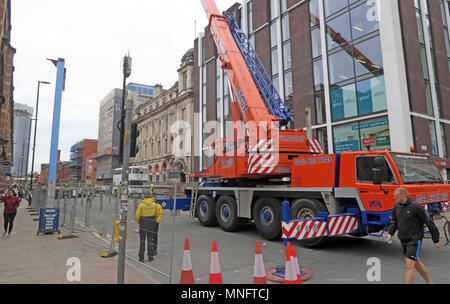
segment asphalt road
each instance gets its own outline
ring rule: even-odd
[[[261,242],[265,268],[269,269],[278,265],[285,265],[285,250],[282,241],[267,241],[261,238],[252,223],[245,224],[239,232],[227,233],[219,227],[203,227],[194,219],[189,218],[188,212],[180,212],[175,217],[175,223],[171,211],[165,210],[163,219],[160,225],[158,247],[158,255],[152,263],[145,262],[155,270],[136,264],[136,268],[162,283],[167,283],[170,270],[172,236],[174,236],[172,277],[175,284],[179,281],[185,239],[189,237],[194,275],[197,284],[207,284],[209,277],[211,244],[214,238],[217,243],[224,284],[243,284],[252,283],[255,246],[256,239]],[[400,243],[397,239],[390,245],[381,238],[369,237],[360,238],[348,236],[331,238],[325,247],[318,249],[304,248],[299,241],[294,241],[300,264],[312,272],[312,277],[305,284],[392,284],[403,283],[405,266]],[[450,247],[435,249],[431,240],[426,239],[422,249],[421,257],[435,283],[449,284],[450,254]],[[99,232],[107,233],[111,237],[116,203],[114,197],[109,204],[106,195],[101,213],[99,196],[95,198],[89,211],[89,224]],[[127,255],[137,258],[139,243],[139,235],[135,231],[137,225],[134,221],[134,199],[130,199],[128,215],[129,223],[129,232],[127,242]],[[368,264],[371,258],[377,258],[380,263],[380,281],[368,281],[368,271],[371,275],[374,264]],[[85,222],[86,199],[82,205],[78,198],[77,211],[77,220]],[[423,279],[417,274],[415,283],[424,283]],[[98,239],[104,245],[110,245],[108,239]]]

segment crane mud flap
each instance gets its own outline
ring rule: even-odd
[[[307,219],[284,221],[282,223],[282,239],[286,241],[292,239],[302,240],[320,237],[335,236],[347,234],[354,232],[359,229],[358,222],[358,216],[353,213],[330,216],[326,213],[319,213],[319,217],[312,219]]]

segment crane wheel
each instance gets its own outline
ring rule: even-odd
[[[270,197],[263,197],[258,199],[255,203],[253,207],[252,213],[255,225],[258,231],[261,236],[268,240],[273,240],[281,238],[282,226],[282,212],[281,203],[278,199]]]
[[[319,212],[328,212],[326,205],[322,202],[318,200],[312,199],[297,199],[292,205],[290,212],[291,220],[304,219],[311,218],[315,218]],[[311,239],[301,240],[299,243],[306,247],[318,247],[323,245],[327,242],[327,237],[321,237],[319,238],[315,238]]]
[[[216,203],[216,216],[217,222],[221,228],[225,231],[229,232],[233,232],[237,231],[240,227],[241,222],[237,215],[237,204],[235,198],[228,196],[221,196]]]
[[[217,224],[216,215],[215,208],[216,210],[216,203],[214,199],[210,196],[206,195],[201,195],[197,198],[196,209],[196,216],[198,219],[201,225],[207,227],[211,226],[215,226]]]

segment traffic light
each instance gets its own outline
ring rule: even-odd
[[[131,125],[130,142],[130,157],[136,157],[139,151],[139,148],[137,144],[137,140],[140,134],[140,132],[137,127],[137,125],[136,123],[132,123]]]

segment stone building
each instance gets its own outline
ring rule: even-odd
[[[160,95],[137,107],[134,112],[133,117],[133,122],[137,123],[138,128],[140,135],[137,140],[137,144],[139,148],[138,154],[131,160],[131,164],[137,166],[145,166],[149,168],[150,182],[167,182],[167,172],[174,171],[181,172],[181,182],[189,181],[189,175],[193,169],[193,122],[194,116],[193,93],[193,78],[192,80],[194,58],[193,49],[190,49],[182,58],[180,67],[178,70],[179,79],[169,90],[163,91]]]

